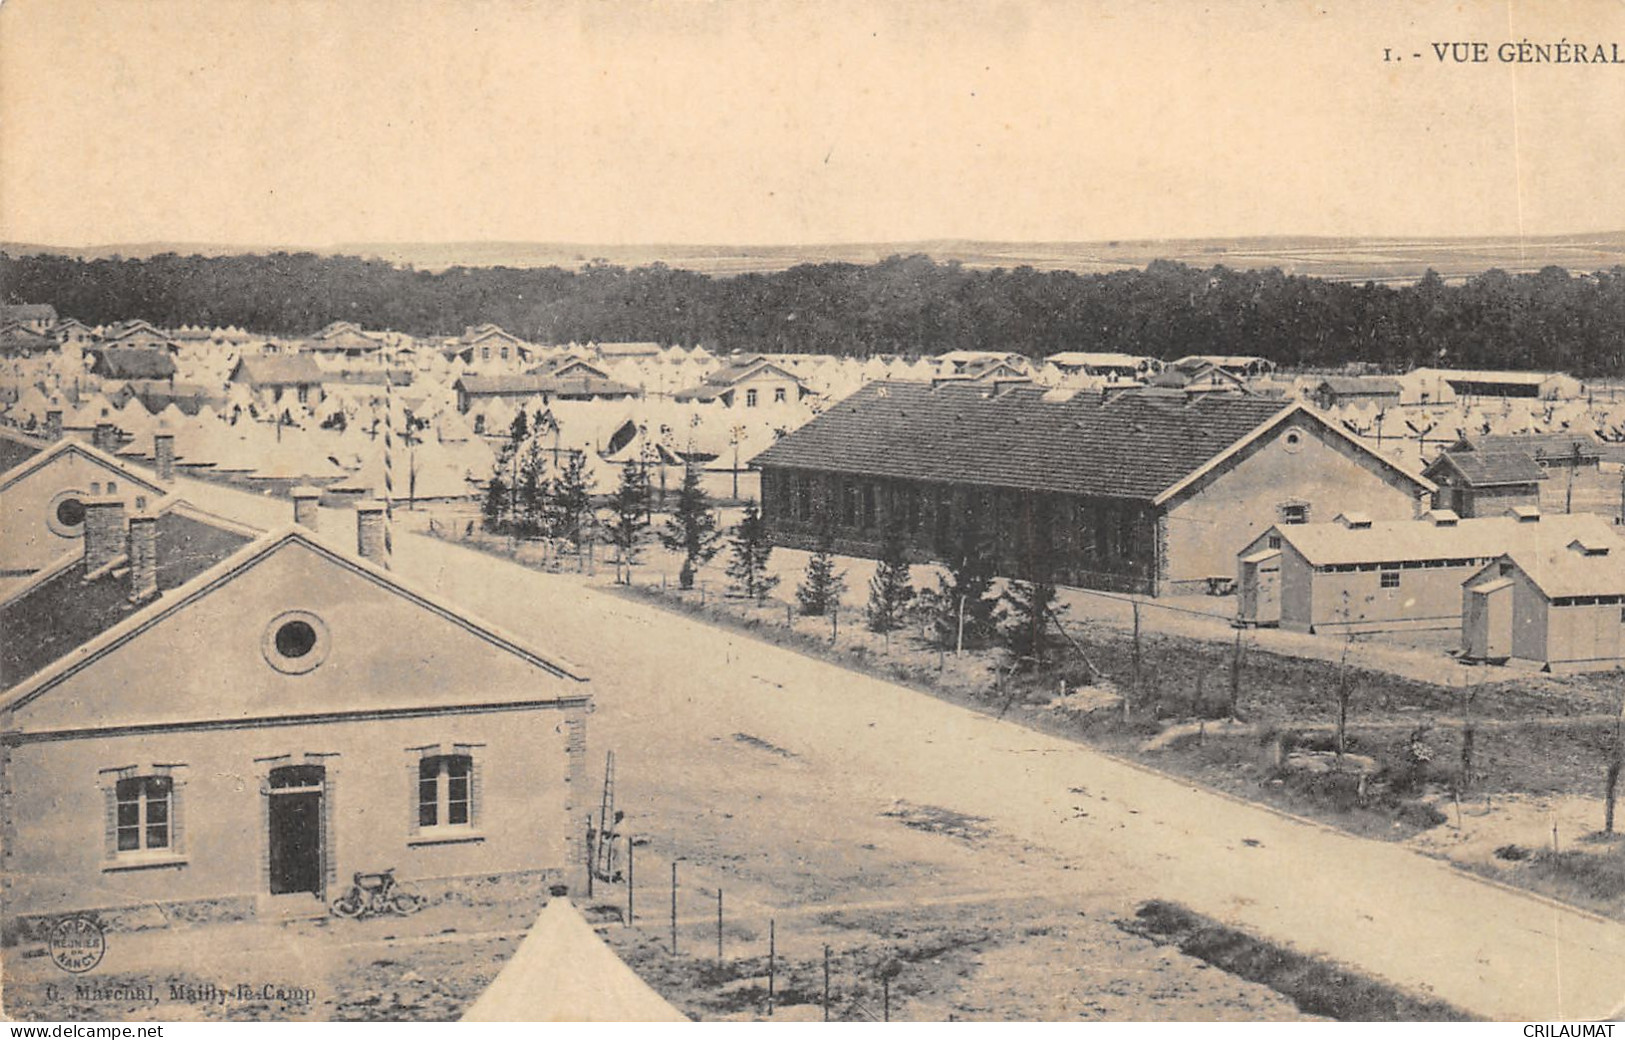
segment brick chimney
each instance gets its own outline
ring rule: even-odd
[[[119,496],[104,495],[84,499],[85,514],[84,525],[85,565],[87,575],[101,570],[127,550],[125,501]]]
[[[174,481],[175,450],[175,435],[173,431],[160,429],[154,432],[154,457],[157,474],[160,480],[167,483]]]
[[[116,451],[118,438],[116,426],[109,422],[99,421],[94,428],[92,444],[98,449],[111,454]]]
[[[143,604],[159,595],[157,548],[157,517],[149,513],[140,513],[130,517],[128,539],[128,553],[130,588],[129,601],[134,604]]]
[[[320,489],[308,486],[300,486],[292,489],[291,494],[294,505],[294,523],[313,531],[318,529]]]
[[[358,554],[363,558],[381,566],[387,566],[385,547],[385,504],[378,500],[358,502],[356,509]]]
[[[45,437],[53,443],[62,437],[62,409],[51,409],[46,412],[45,427]]]

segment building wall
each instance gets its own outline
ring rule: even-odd
[[[820,514],[831,518],[837,552],[876,558],[889,520],[895,513],[905,530],[911,555],[918,561],[939,560],[952,551],[969,524],[990,540],[999,574],[1020,574],[1030,540],[1053,565],[1060,584],[1142,593],[1152,589],[1161,544],[1155,511],[1145,502],[1048,494],[966,485],[932,484],[768,467],[762,473],[762,510],[774,543],[804,549],[817,544]]]
[[[761,408],[772,407],[775,403],[775,393],[782,390],[786,399],[779,404],[794,404],[798,402],[800,393],[799,385],[795,380],[765,371],[733,384],[731,407],[738,408],[754,407]],[[747,404],[748,391],[756,390],[756,403],[753,407]]]
[[[30,743],[11,748],[0,783],[7,838],[4,863],[5,911],[9,918],[78,910],[269,896],[266,776],[271,766],[319,761],[326,766],[329,789],[329,899],[349,883],[352,873],[395,867],[403,880],[573,867],[577,863],[577,804],[584,803],[580,758],[568,745],[585,712],[580,707],[206,731],[171,731]],[[109,848],[104,770],[134,765],[140,773],[159,763],[176,767],[176,855],[139,870]],[[436,744],[449,754],[455,744],[470,744],[477,779],[472,827],[448,829],[441,837],[464,839],[429,844],[427,832],[415,832],[419,749]]]
[[[482,638],[459,621],[424,608],[297,542],[290,542],[203,597],[158,620],[112,652],[96,657],[15,711],[18,726],[31,731],[140,724],[172,724],[219,718],[266,717],[304,713],[528,701],[587,695],[587,685],[556,676]],[[288,611],[300,611],[324,629],[320,664],[302,673],[278,670],[267,655],[271,633]]]
[[[1454,630],[1461,626],[1462,583],[1483,567],[1475,561],[1472,565],[1456,567],[1400,567],[1398,571],[1375,564],[1363,564],[1355,571],[1314,572],[1314,624],[1317,632],[1327,633],[1441,629]],[[1398,588],[1382,588],[1382,573],[1398,573]]]
[[[1281,564],[1281,627],[1289,630],[1307,632],[1314,623],[1315,587],[1315,568],[1294,548],[1283,541]]]
[[[1411,519],[1420,512],[1417,488],[1347,442],[1309,420],[1279,428],[1197,484],[1193,490],[1174,499],[1168,508],[1166,572],[1162,577],[1163,591],[1181,591],[1201,586],[1209,575],[1229,575],[1234,573],[1236,554],[1271,526],[1283,522],[1287,505],[1307,505],[1306,522],[1328,521],[1344,511],[1361,511],[1375,520]]]
[[[1502,516],[1507,510],[1517,506],[1528,506],[1541,507],[1541,484],[1524,485],[1510,485],[1473,489],[1459,489],[1458,493],[1448,495],[1443,487],[1436,497],[1439,507],[1453,510],[1464,519],[1470,518]]]
[[[1512,656],[1523,660],[1548,661],[1549,633],[1549,606],[1544,596],[1520,570],[1513,569],[1510,575],[1514,583],[1513,608]]]
[[[1622,660],[1621,608],[1618,603],[1584,605],[1552,606],[1546,611],[1547,641],[1545,656],[1539,659],[1554,665],[1572,665],[1578,667],[1612,667]]]
[[[82,546],[81,533],[64,534],[52,528],[53,503],[59,494],[71,490],[80,492],[82,497],[114,493],[125,499],[127,513],[136,510],[138,499],[152,506],[163,495],[98,461],[69,451],[52,459],[48,463],[0,492],[0,572],[31,572],[41,569],[65,554]],[[108,492],[109,481],[118,486],[116,491]]]

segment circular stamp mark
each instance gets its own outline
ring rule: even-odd
[[[85,917],[75,916],[61,919],[51,930],[48,942],[49,953],[54,963],[64,971],[76,974],[87,972],[99,964],[106,950],[105,934],[99,924]]]

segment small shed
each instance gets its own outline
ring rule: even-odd
[[[1540,482],[1548,479],[1548,473],[1524,451],[1457,451],[1453,449],[1442,453],[1424,471],[1424,476],[1435,484],[1434,508],[1451,510],[1464,519],[1499,515],[1514,506],[1538,507],[1540,502]]]
[[[1402,389],[1396,379],[1377,377],[1345,376],[1327,376],[1314,385],[1309,392],[1309,398],[1317,406],[1325,410],[1330,410],[1354,404],[1369,403],[1382,407],[1399,404]]]
[[[1471,660],[1498,662],[1512,659],[1536,663],[1548,671],[1604,671],[1625,666],[1625,544],[1609,532],[1579,535],[1563,543],[1551,542],[1511,551],[1486,566],[1464,584],[1462,641],[1465,656]]]

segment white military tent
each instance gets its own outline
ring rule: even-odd
[[[676,1022],[688,1019],[650,987],[609,948],[566,897],[552,897],[501,972],[464,1014],[461,1021],[488,1022]]]

